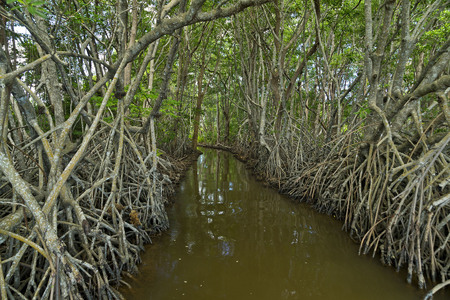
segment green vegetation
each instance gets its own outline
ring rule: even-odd
[[[149,235],[167,229],[168,221],[164,206],[172,188],[169,182],[180,177],[180,159],[195,153],[198,143],[231,149],[252,164],[256,172],[284,193],[313,204],[317,209],[342,219],[344,227],[361,246],[361,252],[379,254],[385,264],[407,269],[409,281],[425,288],[426,277],[437,283],[449,283],[450,181],[449,161],[450,14],[448,1],[404,1],[235,0],[227,2],[198,0],[153,2],[132,0],[104,1],[64,1],[8,0],[0,6],[0,135],[0,258],[0,298],[121,298],[115,288],[125,274],[135,272],[142,245],[150,241]]]

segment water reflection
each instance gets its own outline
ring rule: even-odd
[[[125,294],[131,299],[347,299],[420,299],[421,293],[417,289],[406,284],[404,274],[397,274],[390,269],[382,267],[378,262],[370,258],[357,256],[357,247],[340,228],[340,224],[329,217],[318,214],[306,206],[292,203],[272,190],[264,187],[253,179],[242,164],[227,153],[205,150],[180,187],[175,203],[170,209],[171,229],[154,243],[142,259],[147,263],[140,267],[142,274],[138,281],[133,284],[133,290]]]

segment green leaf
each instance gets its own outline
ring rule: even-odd
[[[37,9],[35,7],[31,6],[30,7],[29,5],[28,10],[30,13],[30,14],[35,15],[37,14]]]
[[[42,18],[47,19],[47,11],[43,9],[37,9],[36,11],[36,15],[40,16]]]
[[[35,2],[31,2],[32,6],[41,6],[45,4],[45,1],[33,1]]]

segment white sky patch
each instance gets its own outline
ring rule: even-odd
[[[14,26],[14,32],[20,34],[22,34],[31,35],[27,28],[23,26],[19,25],[20,26]]]

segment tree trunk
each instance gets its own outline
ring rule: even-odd
[[[129,48],[133,47],[135,43],[137,33],[138,19],[138,4],[137,0],[133,0],[132,5],[132,23],[128,45]],[[124,85],[127,86],[131,83],[131,78],[132,64],[131,62],[127,64],[127,65],[124,72]]]

